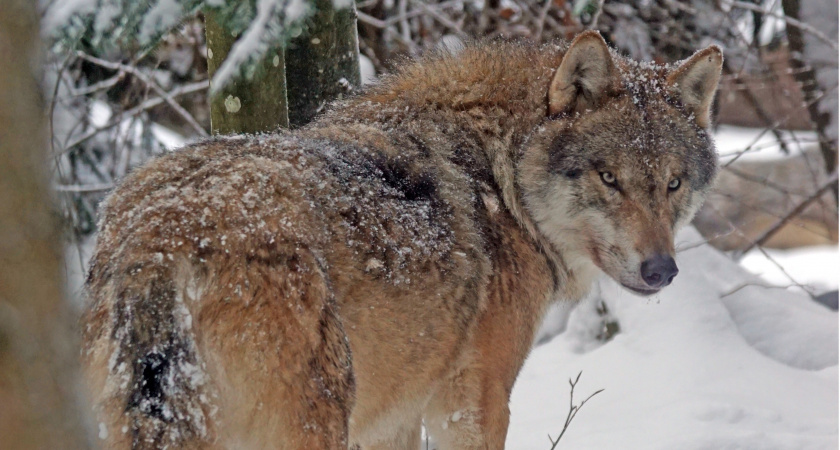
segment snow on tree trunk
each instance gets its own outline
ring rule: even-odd
[[[62,295],[62,274],[57,216],[51,205],[48,184],[44,105],[37,75],[41,60],[37,57],[40,46],[37,3],[30,0],[0,1],[0,54],[5,55],[4,68],[0,73],[0,447],[5,449],[54,448],[88,448],[83,431],[83,414],[76,400],[79,388],[77,372],[78,342],[74,328],[75,319]]]
[[[211,121],[211,130],[213,134],[253,133],[273,131],[289,125],[289,118],[286,95],[286,85],[284,55],[280,51],[273,55],[269,55],[258,63],[252,77],[237,77],[229,81],[210,97]],[[212,12],[206,12],[205,17],[205,27],[208,53],[207,57],[209,73],[212,78],[227,56],[239,36],[234,36],[217,20]]]
[[[838,68],[838,58],[837,51],[812,33],[807,32],[796,26],[788,24],[786,28],[792,57],[791,61],[802,87],[805,101],[809,104],[809,112],[816,129],[820,142],[820,147],[828,173],[832,173],[837,167],[838,135],[838,94],[837,90]],[[834,1],[821,2],[794,0],[783,0],[782,5],[786,15],[810,25],[837,43],[838,29],[838,3]],[[836,200],[839,196],[836,183],[833,189]]]
[[[333,0],[316,0],[314,4],[316,13],[306,22],[310,25],[297,37],[290,42],[286,52],[286,74],[289,108],[289,122],[294,127],[302,126],[310,121],[329,101],[340,98],[360,86],[360,78],[356,12],[352,1],[345,7],[337,8]]]

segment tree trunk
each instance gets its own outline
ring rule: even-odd
[[[80,391],[77,365],[78,349],[74,317],[62,293],[61,248],[56,214],[51,207],[46,166],[48,160],[44,121],[46,115],[37,77],[41,62],[39,56],[40,42],[36,2],[29,0],[0,1],[0,53],[5,57],[4,68],[0,73],[0,446],[6,449],[84,448],[89,446],[82,425],[84,416],[77,399]]]
[[[352,0],[347,8],[336,9],[333,4],[333,0],[314,0],[316,12],[308,21],[308,25],[302,35],[292,40],[286,51],[286,77],[288,90],[289,120],[291,126],[297,127],[307,124],[330,101],[341,98],[360,86],[360,77],[356,20],[356,12]]]
[[[261,62],[251,81],[241,76],[230,81],[227,86],[210,97],[211,121],[211,134],[253,133],[274,131],[281,127],[288,127],[289,121],[286,97],[286,86],[284,56],[281,52],[273,56],[269,55]],[[227,56],[239,36],[234,36],[216,19],[214,13],[209,12],[205,14],[205,26],[208,54],[208,68],[211,79]]]
[[[786,24],[791,56],[791,65],[795,70],[797,80],[801,83],[804,99],[808,105],[808,110],[819,139],[820,149],[824,159],[827,173],[831,174],[837,169],[838,133],[837,51],[814,36],[791,24]],[[836,2],[802,2],[798,0],[783,0],[782,5],[785,15],[813,26],[830,38],[836,39],[838,31],[838,6]],[[838,198],[838,187],[835,183],[833,190],[836,202]]]

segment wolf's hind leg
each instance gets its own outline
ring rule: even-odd
[[[125,270],[95,269],[91,285],[92,305],[84,319],[85,365],[94,401],[100,417],[99,434],[106,448],[159,449],[209,449],[214,448],[271,449],[347,449],[348,417],[353,404],[354,389],[349,346],[324,272],[310,252],[292,247],[288,252],[276,252],[269,258],[243,260],[209,260],[197,276],[192,268],[179,271],[158,257],[123,257]]]
[[[346,449],[348,445],[348,418],[354,402],[354,386],[349,345],[325,274],[315,256],[307,250],[290,246],[267,257],[251,258],[246,261],[227,261],[213,271],[218,278],[205,291],[201,302],[207,305],[203,310],[198,321],[204,335],[202,341],[208,355],[208,365],[217,368],[223,435],[230,437],[226,445],[231,448],[326,449]]]

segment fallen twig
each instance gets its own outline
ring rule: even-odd
[[[555,450],[560,440],[567,430],[570,424],[582,407],[594,396],[604,391],[604,389],[601,389],[593,393],[578,405],[574,405],[574,390],[582,374],[581,370],[573,382],[570,378],[569,380],[570,388],[570,398],[569,411],[562,430],[556,440],[552,438],[549,433],[548,437],[552,444],[550,450]]]

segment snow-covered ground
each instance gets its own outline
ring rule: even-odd
[[[817,293],[838,289],[838,282],[840,282],[840,253],[837,246],[817,246],[813,247],[784,250],[767,249],[765,254],[759,250],[753,250],[746,254],[741,261],[741,265],[750,271],[759,275],[770,284],[778,286],[789,286],[794,282],[807,286]]]
[[[600,449],[834,449],[838,448],[838,315],[802,294],[757,286],[738,287],[764,283],[711,247],[698,246],[679,253],[677,259],[681,270],[673,285],[651,298],[639,298],[606,279],[599,283],[599,293],[573,309],[569,315],[554,311],[545,327],[558,331],[569,317],[564,331],[533,350],[512,393],[508,449],[549,449],[548,434],[559,435],[569,409],[569,379],[583,373],[574,393],[576,404],[598,389],[605,389],[582,408],[557,448]],[[606,321],[616,321],[620,330],[606,343],[598,339]],[[679,236],[680,246],[702,240],[696,230],[690,229]],[[603,301],[608,312],[604,317],[596,308]]]

